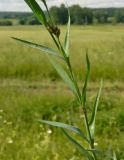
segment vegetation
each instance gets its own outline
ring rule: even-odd
[[[48,63],[44,55],[40,52],[15,43],[15,42],[9,38],[14,35],[26,39],[31,39],[35,42],[38,42],[52,47],[54,46],[45,30],[41,27],[30,27],[25,26],[21,27],[0,28],[0,42],[1,46],[0,59],[0,127],[1,125],[0,134],[0,160],[12,159],[21,160],[21,159],[28,160],[45,160],[49,159],[58,160],[69,160],[73,159],[77,160],[81,159],[81,155],[74,148],[61,133],[59,129],[57,129],[37,123],[37,119],[45,119],[65,122],[69,124],[78,124],[79,128],[83,126],[79,123],[82,118],[78,112],[77,103],[72,95],[65,85],[60,80],[56,72]],[[85,74],[85,64],[82,65],[83,60],[85,63],[85,49],[89,47],[89,57],[90,55],[92,69],[90,77],[91,81],[88,88],[89,101],[88,106],[92,103],[99,86],[98,82],[102,77],[104,80],[102,95],[98,110],[96,128],[96,141],[99,147],[105,150],[110,150],[106,153],[106,157],[110,156],[109,151],[114,150],[116,151],[118,159],[124,159],[123,149],[124,130],[123,126],[124,116],[123,105],[124,107],[124,93],[123,82],[124,78],[123,69],[124,60],[123,55],[123,36],[124,30],[123,26],[102,26],[82,27],[76,26],[71,27],[71,60],[76,74],[79,81],[79,86],[81,85],[80,81],[84,78],[84,73],[82,76],[82,70]],[[61,32],[65,34],[65,27],[61,27]],[[73,114],[75,118],[73,119],[68,115]]]
[[[68,123],[64,123],[55,121],[50,121],[42,119],[39,120],[39,122],[51,125],[52,126],[58,127],[62,129],[62,131],[68,139],[69,140],[74,144],[77,149],[81,152],[82,156],[89,160],[97,160],[97,152],[99,152],[95,146],[95,128],[97,108],[98,108],[100,95],[101,95],[102,84],[101,82],[100,88],[94,101],[92,105],[91,112],[88,112],[87,99],[87,87],[90,71],[90,63],[88,55],[88,53],[86,53],[86,57],[87,69],[84,83],[82,89],[79,88],[78,83],[74,74],[70,60],[70,29],[70,13],[68,9],[68,22],[66,34],[64,40],[64,46],[60,40],[61,32],[60,28],[57,26],[51,17],[47,4],[45,0],[42,1],[46,9],[48,17],[47,18],[43,11],[40,7],[39,4],[35,1],[25,0],[25,1],[30,8],[38,19],[44,26],[48,32],[52,39],[55,44],[55,45],[58,50],[58,52],[54,51],[53,49],[46,46],[28,41],[13,37],[12,38],[17,41],[28,46],[42,51],[46,53],[50,62],[59,75],[65,82],[68,86],[74,95],[77,102],[77,106],[81,112],[79,115],[83,114],[84,119],[83,123],[85,127],[85,132],[81,129],[83,128],[78,128],[78,126],[70,125]],[[65,130],[68,130],[76,134],[81,138],[81,142],[80,142]],[[55,58],[55,57],[63,61],[64,64],[66,68],[66,71],[64,68],[60,63],[59,64]],[[89,118],[89,113],[91,113],[91,114]],[[82,124],[82,121],[79,122]],[[104,157],[102,156],[100,155],[100,157]],[[73,117],[73,115],[70,116]],[[63,14],[65,13],[64,11]],[[83,141],[83,146],[82,144]]]
[[[77,160],[82,159],[80,153],[69,144],[59,130],[37,123],[37,119],[46,119],[56,121],[62,121],[71,125],[76,124],[83,129],[80,123],[83,115],[79,116],[79,110],[77,103],[70,92],[62,82],[61,83],[56,73],[47,62],[44,56],[32,49],[28,49],[17,44],[16,47],[14,42],[8,38],[15,35],[24,39],[31,39],[50,46],[53,46],[47,34],[44,29],[39,27],[7,28],[0,28],[1,46],[1,59],[0,74],[1,78],[0,103],[0,121],[1,125],[0,136],[0,159],[4,160],[9,159],[14,159],[18,160],[22,159],[27,160],[53,159],[58,160],[68,159],[70,160],[74,159]],[[123,26],[115,26],[117,27],[109,26],[96,26],[92,27],[73,27],[71,31],[72,35],[71,47],[72,53],[72,62],[74,67],[74,71],[78,74],[77,78],[79,81],[79,85],[81,88],[81,81],[83,76],[82,73],[86,67],[81,65],[85,55],[82,56],[82,52],[84,52],[87,47],[89,51],[92,62],[91,64],[93,68],[91,78],[94,81],[89,84],[88,101],[88,106],[90,106],[94,100],[96,91],[99,83],[95,82],[101,78],[101,72],[104,79],[104,88],[102,98],[99,106],[96,126],[97,130],[96,144],[97,145],[104,150],[108,150],[104,159],[111,159],[111,151],[114,150],[117,152],[117,159],[124,159],[123,150],[123,134],[124,130],[123,125],[124,118],[123,107],[124,103],[123,98],[123,83],[119,80],[123,80],[123,34]],[[61,28],[62,33],[65,33],[65,27]],[[75,118],[69,117],[72,113]]]
[[[39,122],[47,124],[61,128],[66,137],[70,140],[85,158],[89,160],[97,160],[98,158],[98,152],[100,159],[105,158],[105,154],[104,154],[95,147],[95,125],[97,110],[99,103],[100,93],[101,95],[102,82],[100,88],[94,100],[93,104],[91,104],[91,111],[89,112],[89,107],[87,103],[87,88],[90,71],[90,63],[87,51],[86,54],[86,59],[87,69],[85,78],[84,83],[82,89],[79,88],[78,83],[74,74],[70,60],[69,52],[70,34],[70,26],[71,22],[70,17],[70,13],[68,9],[68,22],[67,31],[65,36],[64,45],[62,43],[60,39],[61,31],[51,18],[51,14],[49,11],[45,0],[42,1],[46,9],[47,14],[48,16],[45,15],[45,14],[36,1],[29,1],[25,0],[26,2],[33,12],[38,19],[44,26],[50,35],[58,50],[59,54],[55,51],[47,46],[41,45],[31,42],[16,38],[12,37],[13,39],[18,41],[30,47],[46,52],[49,60],[60,76],[67,84],[69,88],[70,88],[76,99],[77,103],[80,108],[78,109],[81,111],[79,115],[83,114],[84,121],[85,127],[84,127],[86,132],[76,126],[67,124],[68,123],[63,123],[55,121],[41,120],[39,120]],[[80,142],[67,132],[66,129],[77,134],[81,139]],[[56,57],[64,61],[65,65],[67,69],[65,71],[63,66],[56,61],[57,60],[52,57]],[[84,16],[85,19],[86,17],[87,24],[90,19],[91,19],[90,14],[88,16]],[[117,158],[115,152],[113,152],[113,160],[117,160]],[[81,123],[83,121],[80,121],[80,125]],[[63,14],[66,12],[62,12]],[[82,146],[82,142],[83,140],[83,144]],[[110,156],[109,159],[111,159]]]
[[[101,8],[97,9],[85,8],[80,7],[82,6],[77,5],[73,5],[70,7],[71,19],[71,24],[79,25],[96,24],[107,24],[112,23],[110,24],[124,23],[124,8]],[[18,22],[15,24],[26,25],[39,25],[39,21],[34,17],[32,13],[26,13],[28,12],[23,13],[15,12],[0,12],[0,19],[6,19],[4,20],[11,19],[11,23],[13,19],[16,19]],[[50,12],[52,16],[57,24],[61,24],[63,25],[67,23],[68,19],[68,15],[66,6],[63,3],[60,7],[54,6],[50,8]],[[46,13],[47,15],[47,12]]]
[[[36,82],[32,82],[14,79],[5,79],[0,81],[0,127],[1,125],[0,134],[0,159],[3,160],[11,159],[22,160],[45,160],[49,159],[58,160],[66,160],[77,159],[75,160],[83,159],[79,152],[70,144],[60,131],[60,130],[46,125],[42,125],[37,123],[37,119],[46,119],[56,121],[62,121],[67,123],[71,125],[76,123],[81,128],[80,120],[82,120],[82,114],[80,117],[78,111],[77,104],[74,99],[70,92],[63,83],[57,82],[42,81]],[[106,160],[108,156],[111,156],[111,151],[114,150],[116,151],[118,159],[124,159],[124,152],[123,154],[124,146],[123,147],[124,131],[123,125],[124,117],[124,110],[123,112],[124,98],[123,99],[124,92],[120,89],[123,88],[123,83],[105,83],[104,88],[98,111],[97,117],[96,130],[96,143],[98,143],[98,146],[104,150],[109,150],[106,154]],[[95,94],[98,86],[97,83],[90,83],[88,95],[89,95],[89,105],[93,102]],[[73,119],[69,116],[73,114]]]
[[[123,72],[124,64],[123,52],[124,48],[124,29],[123,25],[112,26],[111,24],[106,26],[91,26],[83,27],[75,26],[71,27],[71,37],[70,48],[71,60],[73,65],[74,71],[79,81],[84,80],[84,73],[82,76],[82,72],[86,73],[84,67],[82,64],[85,58],[85,52],[88,47],[89,50],[89,54],[91,61],[91,66],[92,66],[90,78],[91,81],[97,81],[102,78],[107,81],[124,81],[124,76]],[[48,35],[45,31],[43,27],[22,26],[14,27],[0,27],[0,42],[1,46],[0,59],[1,63],[0,64],[0,79],[9,78],[17,78],[25,80],[32,80],[38,81],[46,79],[50,79],[52,81],[56,81],[60,80],[60,79],[56,72],[50,65],[40,51],[36,51],[33,49],[14,43],[10,38],[14,35],[21,38],[29,40],[32,39],[32,41],[36,43],[36,42],[51,46],[56,50]],[[62,35],[65,35],[66,28],[62,25],[61,30]],[[61,36],[62,40],[65,37]]]
[[[0,20],[0,26],[12,26],[13,24],[11,20]]]

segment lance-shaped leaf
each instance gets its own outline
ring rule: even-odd
[[[40,22],[46,26],[47,26],[47,21],[45,15],[43,11],[40,7],[36,1],[37,0],[25,0],[25,1],[31,9]]]
[[[113,152],[113,160],[117,160],[117,157],[115,152]]]
[[[92,138],[94,138],[95,127],[95,123],[96,115],[99,103],[99,101],[101,93],[102,86],[102,82],[101,80],[100,88],[95,99],[95,100],[92,113],[91,119],[89,123],[90,127],[90,130]]]
[[[66,136],[75,146],[82,154],[82,155],[87,156],[85,157],[89,160],[94,160],[94,159],[88,151],[79,143],[73,138],[63,129],[62,129],[64,134],[66,135]]]
[[[67,30],[65,38],[64,47],[65,52],[67,56],[68,58],[69,56],[69,47],[70,33],[70,21],[71,23],[70,15],[69,6],[68,9],[68,21]]]
[[[50,121],[43,120],[39,120],[39,122],[45,123],[53,126],[65,129],[67,129],[74,132],[83,138],[89,143],[90,143],[90,142],[85,135],[79,128],[66,124],[58,122]]]
[[[66,83],[71,90],[72,90],[74,94],[78,96],[78,95],[77,91],[73,82],[70,78],[66,71],[65,71],[61,65],[59,65],[55,59],[52,59],[54,58],[48,55],[49,60],[50,62],[56,70],[61,77]]]
[[[40,50],[49,54],[57,57],[63,59],[63,57],[59,56],[54,50],[48,47],[41,45],[31,42],[24,40],[13,37],[12,36],[13,39],[18,41],[19,42],[23,43],[23,44],[28,46],[32,48],[34,48]]]
[[[86,96],[87,86],[88,80],[90,73],[90,63],[88,55],[88,51],[87,49],[86,55],[87,69],[86,77],[85,80],[82,92],[82,101],[85,108],[86,102]]]

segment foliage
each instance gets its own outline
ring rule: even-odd
[[[68,142],[66,137],[62,134],[61,130],[47,125],[43,125],[36,120],[38,119],[44,119],[56,121],[60,121],[65,122],[71,125],[78,124],[79,128],[84,128],[84,126],[79,122],[84,119],[79,114],[77,104],[73,97],[62,82],[52,82],[48,79],[43,81],[34,81],[22,80],[18,78],[13,79],[10,77],[0,81],[0,127],[0,144],[1,148],[0,155],[0,160],[6,160],[10,159],[21,160],[48,160],[46,159],[59,160],[73,159],[78,160],[83,159],[81,154]],[[119,88],[119,84],[113,83],[108,84],[104,81],[104,89],[104,94],[101,98],[100,105],[99,110],[97,115],[96,128],[96,143],[98,143],[98,147],[102,148],[104,152],[109,149],[110,151],[114,148],[117,152],[117,159],[124,159],[124,148],[123,144],[124,134],[124,130],[120,129],[124,126],[119,127],[122,121],[121,122],[118,118],[123,111],[124,101],[123,94],[124,92],[120,92]],[[97,83],[90,83],[89,87],[88,98],[89,96],[88,107],[93,102],[96,91],[97,91],[98,85]],[[110,152],[105,155],[111,157]],[[73,134],[74,137],[77,138],[77,134]],[[118,124],[116,124],[116,119],[118,119]],[[109,158],[104,158],[105,160],[109,160]],[[119,110],[119,114],[118,115],[117,110]],[[107,104],[104,107],[103,104]],[[111,148],[110,143],[112,146]]]
[[[59,7],[54,6],[50,8],[50,13],[52,17],[57,24],[60,24],[65,25],[67,23],[68,19],[68,13],[66,8],[64,4],[63,4]]]
[[[101,94],[102,82],[101,83],[100,88],[96,96],[92,109],[91,116],[89,116],[88,108],[87,103],[87,88],[90,71],[90,63],[88,55],[88,50],[86,53],[86,63],[87,67],[85,79],[82,89],[80,90],[70,62],[69,46],[70,38],[70,24],[71,22],[69,9],[68,12],[68,18],[67,33],[66,31],[64,46],[62,43],[60,39],[61,31],[60,29],[54,22],[49,11],[45,0],[42,0],[43,3],[46,9],[48,17],[46,17],[46,15],[35,0],[34,1],[30,0],[24,0],[31,9],[40,22],[46,29],[50,35],[58,50],[58,54],[52,49],[46,46],[40,45],[35,43],[12,37],[13,39],[26,45],[46,52],[49,60],[60,76],[66,83],[73,93],[83,114],[85,127],[85,132],[86,130],[87,134],[83,131],[77,127],[63,123],[59,122],[53,121],[40,120],[40,122],[44,123],[61,128],[66,137],[71,141],[84,157],[89,160],[97,160],[97,152],[99,152],[95,147],[95,125],[97,109],[98,108],[100,95]],[[83,143],[84,144],[81,143],[66,131],[66,129],[74,132],[80,136],[81,136]],[[62,65],[58,63],[55,57],[59,58],[63,60],[65,67],[66,65],[66,70],[64,69]],[[116,155],[114,153],[114,159],[116,159]]]
[[[73,5],[69,7],[69,8],[71,12],[71,24],[82,25],[95,24],[93,23],[104,24],[110,23],[113,24],[120,23],[124,23],[124,8],[100,8],[96,9],[88,8],[82,8],[81,6],[77,5]],[[37,20],[35,16],[32,15],[32,13],[26,13],[28,12],[23,13],[13,12],[0,12],[0,19],[6,19],[4,20],[11,19],[16,19],[18,20],[18,24],[25,25],[23,24],[30,25],[39,25],[39,21]],[[63,3],[60,7],[54,6],[51,7],[50,10],[51,15],[54,20],[57,24],[60,24],[64,25],[67,23],[68,19],[68,14],[66,6]],[[47,12],[44,13],[47,15]]]
[[[124,9],[119,9],[121,10],[117,10],[115,13],[115,17],[117,22],[120,23],[122,22],[123,24],[124,20]]]
[[[0,26],[12,26],[13,25],[12,21],[8,20],[0,20]]]
[[[100,26],[85,26],[87,27],[73,26],[71,28],[71,46],[70,50],[71,56],[71,61],[73,65],[74,72],[77,74],[76,78],[79,82],[84,80],[84,73],[82,76],[82,72],[85,72],[85,64],[86,63],[82,64],[83,59],[85,58],[85,52],[87,47],[89,50],[89,55],[92,60],[91,63],[92,67],[91,69],[92,71],[90,75],[90,80],[93,82],[100,81],[101,77],[105,80],[104,81],[120,82],[124,80],[123,67],[124,69],[124,59],[123,55],[124,45],[124,40],[121,38],[124,37],[124,29],[123,25],[112,26],[112,25],[105,26],[104,24]],[[49,79],[52,81],[60,81],[60,77],[58,76],[56,72],[50,65],[44,55],[40,50],[35,51],[35,49],[18,45],[18,43],[16,43],[12,40],[8,39],[13,35],[15,35],[24,39],[31,39],[35,43],[37,42],[43,44],[48,45],[52,47],[56,50],[47,33],[43,27],[37,26],[17,26],[13,27],[0,27],[0,42],[1,46],[0,59],[1,63],[0,64],[0,79],[11,78],[16,78],[26,80],[32,80],[41,81],[45,79]],[[66,26],[61,26],[61,32],[64,34],[66,30]],[[8,67],[12,65],[14,67]],[[119,86],[120,90],[121,92],[121,88]]]
[[[20,19],[19,22],[20,25],[26,25],[26,19]]]

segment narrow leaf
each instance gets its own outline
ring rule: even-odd
[[[89,141],[85,135],[79,128],[66,124],[58,122],[49,121],[43,120],[39,120],[39,122],[45,123],[50,125],[55,126],[60,128],[67,129],[74,132],[83,138],[89,143]]]
[[[68,19],[67,30],[65,38],[64,47],[65,52],[67,56],[68,58],[69,56],[69,47],[70,33],[70,25],[71,21],[70,16],[69,6],[68,9]]]
[[[47,21],[45,15],[43,11],[40,7],[36,1],[37,0],[25,0],[25,1],[31,9],[40,22],[46,26],[47,25]]]
[[[117,160],[116,154],[117,153],[113,152],[113,160]]]
[[[20,39],[13,37],[12,36],[13,39],[18,41],[22,43],[23,43],[23,44],[36,49],[40,50],[52,55],[57,57],[63,59],[63,57],[59,56],[54,50],[48,47],[41,45],[31,42]]]
[[[88,55],[88,51],[87,49],[86,55],[87,69],[86,78],[85,79],[84,86],[82,92],[82,101],[85,108],[86,102],[86,97],[87,85],[90,73],[90,63]]]
[[[63,129],[62,129],[64,134],[66,135],[66,136],[75,146],[83,155],[87,157],[88,160],[95,160],[93,158],[87,150],[73,138]]]
[[[54,57],[48,56],[49,60],[58,73],[61,77],[66,83],[71,90],[72,90],[74,94],[78,96],[77,91],[73,82],[70,78],[66,71],[62,68],[62,66],[58,64],[55,60],[55,59],[52,58]]]
[[[97,94],[94,104],[91,118],[89,125],[90,125],[90,130],[92,137],[93,138],[94,138],[95,126],[95,122],[97,110],[99,103],[99,101],[101,93],[102,86],[102,82],[101,80],[100,88]]]

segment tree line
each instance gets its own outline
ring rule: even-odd
[[[124,8],[102,8],[96,9],[86,8],[82,8],[82,7],[78,5],[74,5],[69,8],[70,10],[71,20],[71,24],[81,25],[90,24],[94,24],[104,23],[102,24],[109,23],[124,23]],[[58,23],[63,25],[67,23],[68,16],[68,12],[67,9],[63,3],[60,7],[54,6],[50,8],[51,15],[52,15],[56,23]]]
[[[71,24],[77,25],[81,25],[98,24],[105,24],[110,23],[114,24],[119,23],[124,23],[124,8],[101,8],[97,9],[85,8],[80,7],[82,6],[76,5],[72,5],[70,8],[69,6],[71,18]],[[6,13],[1,13],[0,16],[0,25],[13,25],[11,19],[18,19],[18,24],[23,25],[36,25],[40,24],[36,18],[37,17],[34,17],[32,13],[19,13],[9,12],[8,14]],[[50,12],[55,22],[55,23],[59,24],[64,25],[67,23],[68,19],[68,11],[65,5],[63,3],[60,7],[54,6],[50,8]],[[3,20],[3,21],[1,20],[2,18]],[[6,18],[6,22],[5,20]]]

